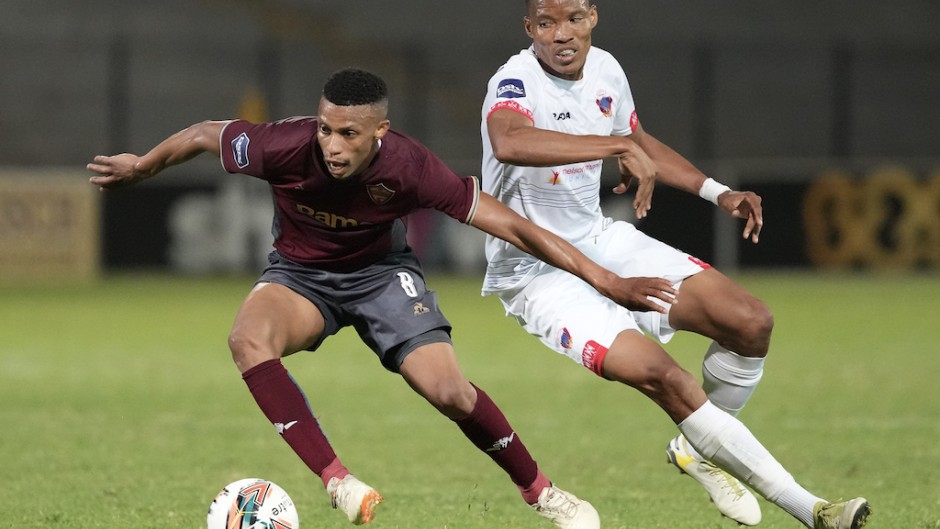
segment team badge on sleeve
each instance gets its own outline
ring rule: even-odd
[[[231,143],[235,162],[238,168],[243,169],[249,165],[248,152],[248,148],[250,140],[246,133],[242,132],[240,135],[233,139]]]
[[[526,97],[524,85],[522,81],[518,79],[505,79],[500,81],[497,87],[496,92],[497,98],[522,98]]]

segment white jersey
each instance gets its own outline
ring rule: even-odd
[[[576,81],[563,80],[546,73],[539,64],[531,47],[509,59],[488,82],[487,94],[483,105],[481,130],[483,145],[482,189],[533,222],[567,240],[584,251],[581,244],[600,233],[605,223],[599,200],[602,160],[550,167],[523,167],[500,163],[494,156],[487,129],[487,117],[495,110],[510,109],[526,116],[539,128],[577,135],[630,135],[637,125],[635,106],[626,76],[617,60],[606,51],[592,46],[587,56],[582,78]],[[488,235],[486,243],[487,270],[483,287],[484,294],[522,287],[547,265],[500,239]]]

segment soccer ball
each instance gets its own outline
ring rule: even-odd
[[[222,489],[210,504],[207,517],[207,529],[299,529],[298,513],[291,499],[283,489],[272,482],[258,478],[247,478],[233,482]]]

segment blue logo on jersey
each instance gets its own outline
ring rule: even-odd
[[[499,98],[521,98],[526,96],[523,82],[518,79],[504,79],[499,84],[496,91],[496,96]]]
[[[238,168],[243,169],[249,165],[248,152],[248,147],[250,140],[246,133],[243,132],[231,142],[235,161]]]

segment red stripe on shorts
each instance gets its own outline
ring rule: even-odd
[[[592,371],[599,376],[602,376],[602,367],[603,361],[609,349],[590,339],[586,344],[582,352],[582,362],[584,366]]]

